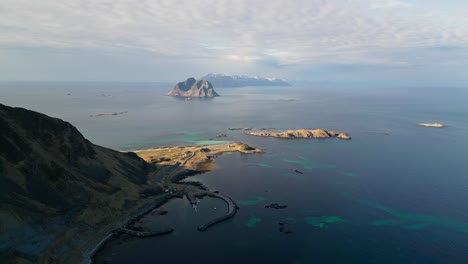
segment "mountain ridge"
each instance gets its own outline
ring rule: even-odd
[[[15,108],[0,104],[0,203],[0,247],[0,262],[18,257],[34,262],[42,262],[45,255],[58,257],[77,245],[78,237],[85,237],[108,226],[142,203],[147,194],[163,193],[163,188],[158,184],[152,182],[149,175],[157,169],[133,153],[123,153],[93,144],[82,135],[76,127],[65,121],[22,108]]]
[[[215,87],[232,88],[236,87],[253,86],[291,86],[288,82],[282,79],[274,78],[251,77],[244,75],[229,75],[209,73],[201,78],[210,81]]]

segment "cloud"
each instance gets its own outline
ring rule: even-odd
[[[412,5],[408,2],[397,0],[375,0],[370,2],[370,7],[374,9],[385,8],[403,8],[411,6]]]
[[[292,65],[350,64],[387,65],[407,65],[421,63],[425,58],[408,56],[395,56],[403,51],[424,48],[428,53],[431,47],[468,47],[468,20],[463,10],[468,10],[468,4],[458,0],[451,4],[444,4],[439,1],[367,0],[346,1],[342,0],[299,0],[295,1],[275,0],[259,0],[255,1],[241,0],[199,0],[195,1],[165,0],[152,1],[148,0],[133,1],[129,0],[45,0],[39,1],[17,0],[2,0],[0,7],[0,49],[7,47],[17,47],[61,49],[88,49],[105,53],[123,53],[142,52],[150,54],[156,58],[197,59],[219,63],[224,62],[283,66]]]

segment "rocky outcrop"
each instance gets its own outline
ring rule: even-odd
[[[192,78],[188,78],[186,81],[177,83],[173,89],[168,93],[169,96],[192,97],[201,97],[203,98],[219,96],[214,90],[213,85],[209,81],[201,79],[197,81],[196,79]]]
[[[436,123],[419,123],[416,125],[424,127],[439,128],[444,128],[445,126],[444,124]]]
[[[287,208],[287,205],[281,205],[277,203],[272,203],[268,205],[265,205],[265,208],[270,208],[279,210],[277,209],[283,209]]]
[[[268,137],[285,138],[327,138],[334,137],[346,140],[352,139],[347,133],[341,132],[329,131],[321,129],[316,129],[312,130],[308,129],[300,129],[298,130],[289,130],[285,132],[263,132],[265,131],[257,132],[245,132],[245,134],[256,136]]]

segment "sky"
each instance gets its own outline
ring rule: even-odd
[[[326,82],[348,84],[438,86],[468,86],[468,0],[251,0],[137,0],[40,0],[0,0],[0,80],[54,81],[179,81],[191,76],[200,77],[208,73],[240,74],[282,78],[293,81]]]

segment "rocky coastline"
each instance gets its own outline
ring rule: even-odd
[[[303,138],[337,138],[345,140],[350,140],[351,138],[348,133],[342,132],[337,132],[329,130],[319,129],[300,129],[296,130],[290,130],[283,132],[276,132],[270,131],[272,132],[260,131],[248,131],[243,133],[254,136],[267,137],[284,138],[288,139]]]

